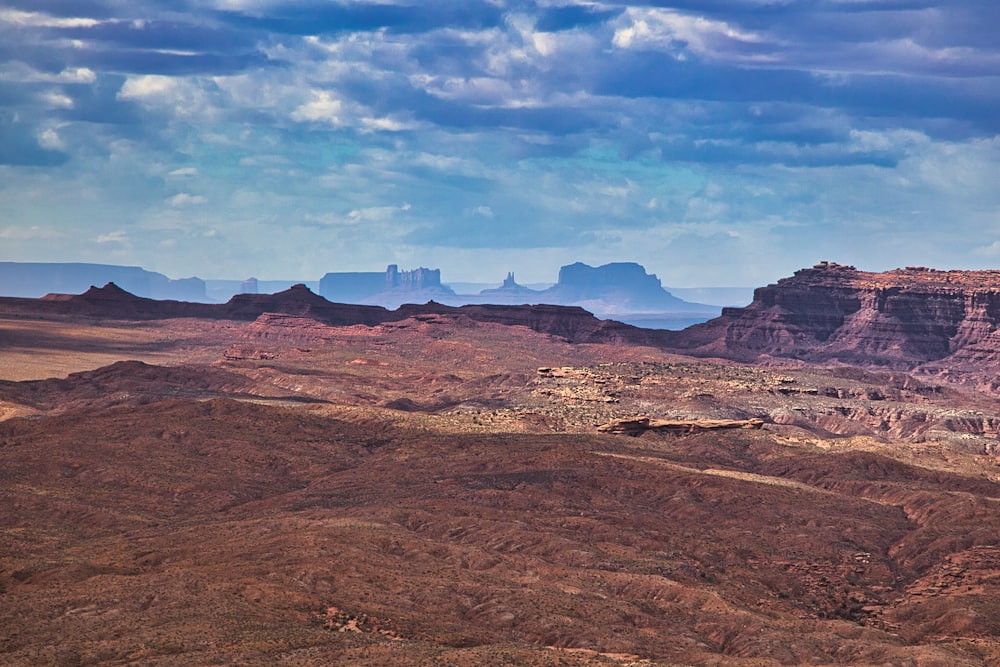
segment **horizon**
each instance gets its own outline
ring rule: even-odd
[[[399,1],[222,0],[170,9],[151,2],[8,0],[0,11],[0,261],[134,265],[174,278],[286,280],[330,272],[377,271],[386,265],[441,267],[458,282],[497,283],[511,270],[521,284],[553,282],[559,265],[635,262],[673,288],[764,286],[826,258],[874,272],[918,264],[943,269],[989,269],[1000,265],[1000,116],[999,6],[988,0],[895,0],[602,2],[571,0],[450,0],[427,7]]]

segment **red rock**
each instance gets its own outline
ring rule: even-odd
[[[851,267],[825,262],[756,290],[753,302],[744,308],[725,308],[721,317],[680,332],[668,332],[665,346],[689,354],[752,361],[780,358],[823,363],[833,362],[908,371],[916,370],[982,384],[993,380],[1000,357],[1000,271],[941,271],[916,267],[880,273],[863,272]]]

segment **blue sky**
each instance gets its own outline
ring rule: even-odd
[[[327,271],[382,270],[386,265],[442,267],[444,280],[498,282],[512,269],[520,282],[554,281],[559,265],[636,260],[671,286],[761,285],[825,258],[876,271],[908,265],[960,268],[1000,268],[1000,4],[993,0],[682,0],[675,2],[581,2],[572,0],[302,1],[236,0],[0,0],[0,260],[93,262],[138,265],[176,277],[316,280]]]

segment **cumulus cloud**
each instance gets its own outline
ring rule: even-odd
[[[54,128],[49,128],[42,131],[39,136],[39,143],[43,148],[57,150],[65,149],[65,145],[62,139]]]
[[[429,4],[360,0],[337,1],[216,0],[167,10],[150,4],[48,2],[36,9],[0,9],[0,203],[8,212],[4,239],[38,229],[93,242],[97,220],[136,219],[127,230],[100,232],[95,245],[140,264],[144,248],[174,248],[178,256],[198,256],[210,236],[177,233],[190,224],[228,240],[231,263],[266,254],[253,248],[254,239],[271,238],[283,253],[319,268],[330,254],[360,262],[390,251],[401,256],[457,256],[471,248],[498,257],[603,257],[642,252],[699,270],[695,248],[702,241],[725,247],[727,267],[757,276],[753,251],[763,243],[790,263],[820,242],[861,259],[897,248],[924,256],[896,264],[990,256],[1000,129],[1000,51],[994,33],[1000,10],[989,2],[786,2],[774,0],[663,3],[449,0]],[[51,208],[51,191],[88,206],[93,218],[74,223],[73,207]],[[840,242],[860,229],[869,243]],[[25,237],[17,247],[42,252]],[[248,265],[234,275],[258,272]]]
[[[172,77],[157,75],[145,75],[129,78],[123,85],[119,94],[119,98],[124,100],[135,99],[155,98],[168,96],[174,94],[182,84]]]
[[[685,58],[684,51],[711,57],[721,57],[740,46],[762,43],[762,38],[753,32],[744,30],[726,21],[717,20],[694,14],[686,14],[673,10],[654,8],[630,8],[620,16],[612,41],[614,46],[624,49],[649,49],[673,52],[677,58]]]
[[[343,125],[344,104],[340,99],[336,99],[329,91],[313,91],[310,96],[310,100],[296,108],[290,115],[294,120],[303,121],[321,122],[336,126]]]

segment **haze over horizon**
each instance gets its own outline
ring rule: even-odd
[[[824,258],[874,271],[915,264],[944,268],[1000,267],[1000,45],[995,38],[1000,6],[989,0],[792,0],[636,2],[553,0],[446,0],[426,6],[410,2],[221,0],[199,3],[97,0],[0,0],[0,261],[97,263],[141,266],[171,277],[317,279],[328,271],[381,271],[387,265],[441,267],[444,281],[497,283],[512,270],[520,283],[554,282],[560,265],[636,261],[671,287],[764,285]]]

